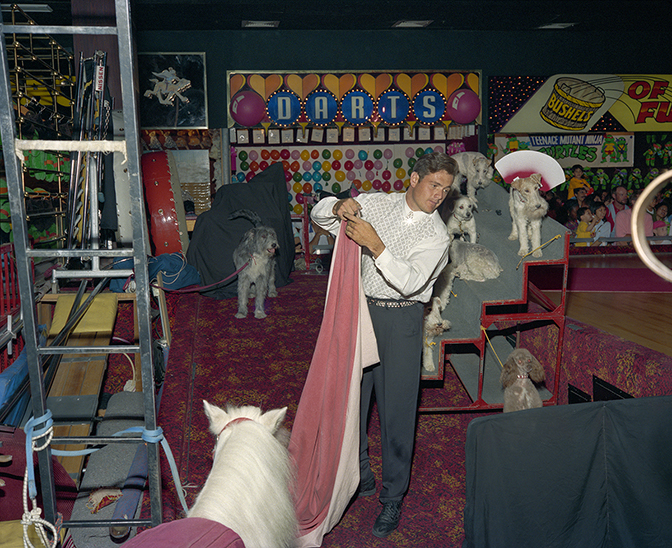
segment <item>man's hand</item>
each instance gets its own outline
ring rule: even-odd
[[[337,201],[334,205],[332,209],[332,213],[337,216],[342,220],[346,220],[345,215],[348,214],[358,216],[361,209],[361,205],[357,201],[352,198],[345,198]]]
[[[368,248],[376,259],[385,249],[384,244],[371,224],[357,216],[349,213],[344,213],[343,219],[347,221],[345,233],[351,239],[361,246]]]

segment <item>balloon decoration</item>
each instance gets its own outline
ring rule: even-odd
[[[459,89],[449,97],[447,107],[447,113],[454,122],[460,124],[468,124],[475,121],[481,110],[481,103],[477,94],[470,89]]]
[[[249,127],[258,125],[261,122],[265,115],[266,104],[263,98],[253,91],[247,90],[240,92],[233,97],[230,106],[230,112],[233,119],[240,125]]]

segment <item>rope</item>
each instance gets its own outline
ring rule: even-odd
[[[214,287],[227,281],[237,275],[249,265],[252,258],[245,263],[237,270],[230,275],[223,279],[205,286],[199,286],[180,289],[171,289],[160,286],[156,284],[150,283],[150,287],[156,288],[166,292],[175,293],[186,293],[199,292]],[[129,276],[124,286],[125,291],[133,276]],[[128,258],[119,262],[127,261],[132,259]],[[179,276],[179,272],[174,275]]]
[[[23,494],[23,507],[24,511],[21,521],[23,528],[23,542],[25,548],[35,548],[29,539],[28,528],[33,525],[44,546],[48,548],[56,548],[62,515],[57,520],[58,528],[41,517],[41,510],[36,503],[37,491],[34,474],[33,451],[41,451],[48,447],[53,437],[53,423],[49,409],[44,416],[37,419],[32,418],[25,424],[26,440],[26,468],[24,473]],[[47,438],[43,444],[38,446],[35,440],[42,438]],[[51,531],[53,540],[49,540],[45,527]],[[34,505],[31,511],[28,507],[28,497]],[[36,430],[35,426],[43,423],[47,426]]]
[[[496,352],[489,338],[486,330],[484,326],[481,326],[481,329],[485,335],[487,342],[488,340],[489,345],[493,352],[499,363],[501,368],[503,368],[503,366],[502,362]]]
[[[32,451],[41,451],[48,447],[53,438],[53,423],[51,410],[47,410],[42,417],[29,419],[25,425],[26,439],[26,468],[24,480],[24,513],[22,521],[24,525],[24,547],[29,548],[34,548],[27,537],[27,527],[33,522],[46,548],[54,548],[55,544],[48,541],[42,528],[45,524],[53,530],[55,539],[57,532],[53,525],[40,518],[41,511],[36,505],[37,490],[35,480],[33,458]],[[189,512],[185,497],[185,491],[181,484],[175,460],[169,445],[160,427],[155,430],[148,430],[143,427],[137,426],[112,434],[115,438],[127,433],[141,433],[141,439],[146,443],[161,443],[171,470],[179,499],[185,513]],[[92,448],[81,450],[66,451],[52,449],[52,454],[59,456],[75,456],[88,455],[100,449]],[[29,511],[26,497],[28,493],[33,503],[33,510]],[[39,446],[34,441],[46,437],[46,442]],[[37,430],[34,426],[45,423],[45,427]]]
[[[536,251],[542,249],[548,245],[555,240],[561,237],[563,235],[558,234],[546,242],[536,248],[533,249],[521,258],[516,267],[517,271],[521,264],[524,259],[532,254]]]

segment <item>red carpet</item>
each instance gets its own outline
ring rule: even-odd
[[[568,277],[568,290],[580,292],[668,292],[672,291],[672,284],[646,268],[571,268]],[[542,290],[558,290],[561,284],[561,269],[554,267],[549,267],[531,271],[530,280]]]

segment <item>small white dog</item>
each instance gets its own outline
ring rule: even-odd
[[[487,187],[492,181],[494,170],[489,160],[482,154],[478,152],[462,152],[450,156],[455,159],[458,164],[460,176],[466,179],[467,196],[476,201],[476,194],[477,190]],[[460,178],[457,178],[458,182],[460,182]]]
[[[541,245],[541,228],[542,220],[548,210],[548,203],[541,195],[539,191],[541,187],[541,175],[536,173],[524,178],[517,178],[511,184],[509,203],[509,208],[512,219],[512,230],[508,238],[510,240],[520,239],[520,248],[517,255],[523,256],[527,255],[531,247],[535,251],[531,254],[535,257],[542,257],[542,250],[538,249]]]
[[[540,408],[543,404],[538,391],[532,382],[541,383],[546,379],[543,367],[533,355],[526,349],[519,348],[512,351],[503,367],[500,377],[500,381],[504,388],[504,396],[503,413],[532,408]]]
[[[425,317],[424,324],[426,347],[423,353],[423,367],[430,372],[435,370],[432,354],[428,346],[427,340],[431,337],[436,337],[451,327],[451,323],[447,320],[442,318],[441,314],[449,302],[455,278],[459,277],[463,280],[481,282],[497,278],[503,270],[495,253],[480,244],[464,242],[458,239],[453,239],[450,248],[451,261],[444,269],[439,276],[434,286],[430,309]]]
[[[453,211],[446,224],[449,237],[451,242],[456,236],[461,240],[466,241],[465,236],[468,236],[468,241],[472,243],[477,243],[478,237],[474,212],[476,205],[472,199],[466,196],[461,196],[455,201]]]

